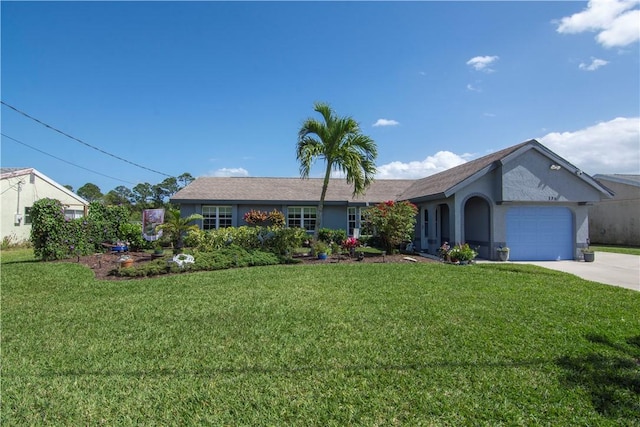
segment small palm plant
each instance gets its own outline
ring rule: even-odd
[[[170,209],[165,217],[165,222],[157,227],[161,229],[169,235],[175,253],[180,252],[184,244],[183,239],[185,234],[190,231],[199,229],[198,225],[190,223],[198,219],[203,219],[202,215],[197,214],[193,214],[187,217],[182,217],[179,210]]]

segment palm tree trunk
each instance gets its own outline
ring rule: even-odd
[[[316,226],[314,230],[314,236],[313,240],[317,242],[318,238],[319,231],[322,227],[323,223],[323,214],[324,202],[326,194],[328,187],[332,166],[331,162],[327,159],[327,168],[325,174],[320,200],[318,205],[317,214]]]

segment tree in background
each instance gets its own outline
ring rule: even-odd
[[[299,131],[296,154],[300,165],[301,178],[308,179],[311,168],[317,159],[325,159],[325,171],[322,189],[318,206],[316,226],[314,232],[314,240],[317,240],[318,231],[322,226],[323,208],[330,177],[332,171],[345,173],[347,183],[353,185],[353,196],[363,194],[372,181],[376,172],[375,161],[377,154],[377,146],[371,138],[362,134],[358,123],[351,117],[338,117],[327,103],[316,103],[313,109],[322,116],[323,122],[310,117],[304,121]]]
[[[103,196],[98,186],[92,183],[87,183],[78,189],[77,194],[81,197],[90,202],[100,200]]]
[[[89,201],[100,201],[106,205],[128,206],[135,217],[140,216],[142,211],[149,208],[163,208],[168,209],[172,207],[168,200],[178,191],[195,180],[195,179],[190,173],[186,172],[176,177],[169,177],[157,184],[153,185],[147,182],[139,183],[131,189],[125,186],[121,185],[102,195],[99,188],[95,184],[89,183],[85,184],[78,190],[77,194]],[[65,186],[69,189],[73,191],[71,186]]]
[[[190,173],[186,172],[177,177],[177,181],[180,189],[185,187],[195,180],[195,179]]]
[[[115,188],[104,195],[103,200],[106,205],[120,205],[131,206],[134,198],[133,193],[130,189],[122,185]]]

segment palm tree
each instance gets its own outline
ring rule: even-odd
[[[196,224],[189,224],[195,220],[204,218],[198,214],[193,214],[187,217],[182,217],[179,210],[170,209],[167,213],[164,223],[157,227],[165,231],[169,234],[175,252],[179,252],[183,245],[183,237],[188,231],[200,229]]]
[[[351,117],[338,117],[328,104],[319,102],[314,104],[314,110],[322,115],[324,122],[311,118],[306,119],[299,130],[297,146],[297,159],[300,164],[300,175],[304,179],[309,177],[310,169],[318,158],[324,159],[326,166],[322,190],[318,206],[316,226],[314,232],[314,240],[317,239],[318,231],[322,226],[323,207],[330,177],[332,171],[342,172],[346,177],[347,183],[353,184],[353,196],[363,194],[372,181],[376,172],[375,161],[377,154],[377,148],[375,142],[369,137],[361,133],[359,124]]]

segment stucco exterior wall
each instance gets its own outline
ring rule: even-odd
[[[570,201],[593,202],[600,201],[601,194],[592,186],[580,178],[581,174],[572,173],[563,166],[556,164],[547,157],[532,149],[518,157],[516,161],[510,161],[503,166],[501,201],[555,201],[559,202]]]
[[[615,192],[615,198],[601,201],[589,207],[589,236],[592,243],[636,246],[640,246],[640,187],[600,179],[606,186]]]
[[[36,174],[32,173],[1,179],[1,233],[3,239],[8,238],[14,243],[30,240],[31,224],[25,223],[25,208],[30,208],[38,200],[46,198],[59,200],[67,209],[84,211],[86,205],[66,192]],[[19,221],[15,221],[17,213],[20,217]]]
[[[275,209],[283,213],[287,218],[287,208],[303,206],[317,207],[317,203],[307,203],[293,202],[284,205],[278,204],[245,204],[214,202],[209,203],[183,203],[180,205],[181,215],[185,217],[195,213],[202,214],[202,205],[231,206],[232,210],[232,226],[237,227],[247,225],[244,221],[244,215],[252,209],[269,212]],[[347,229],[348,222],[347,213],[347,206],[339,206],[325,205],[323,215],[323,227],[334,229]],[[200,220],[196,222],[202,229],[202,221]]]

